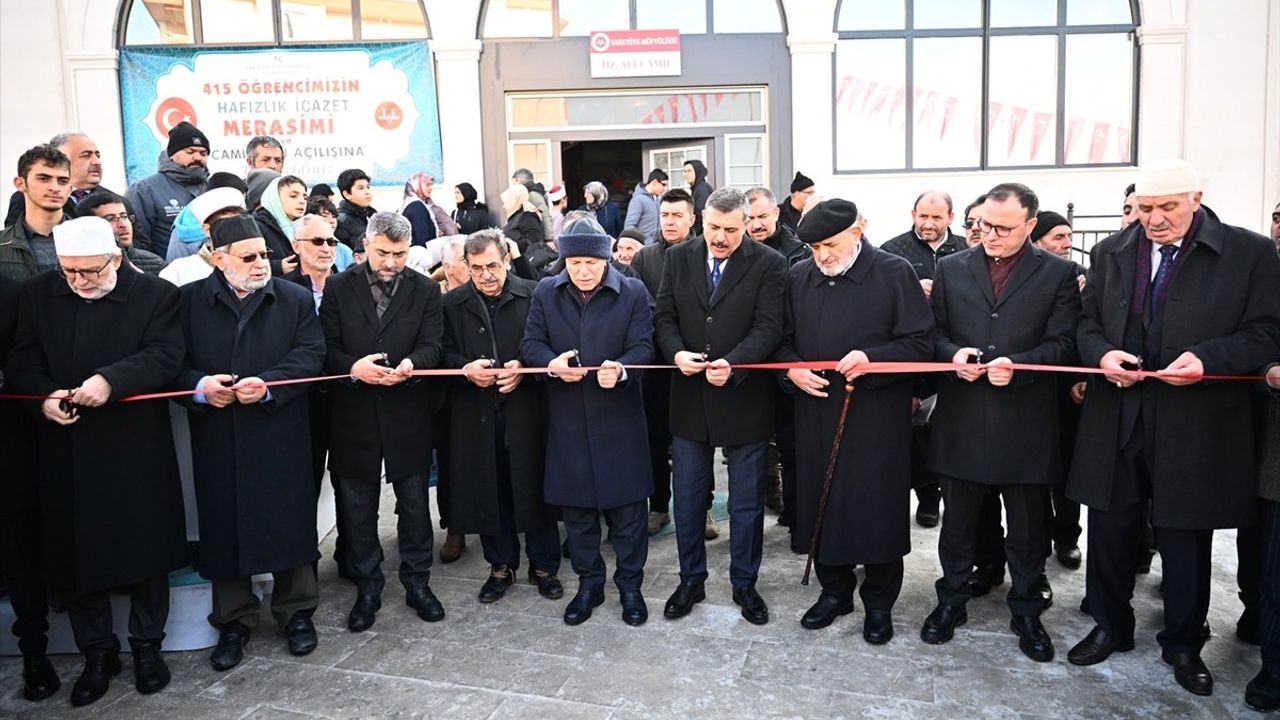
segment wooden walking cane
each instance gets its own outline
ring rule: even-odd
[[[833,479],[836,464],[852,395],[855,389],[854,384],[850,381],[845,384],[845,394],[834,437],[833,444],[821,492],[804,572],[801,584],[805,586],[809,584],[810,572],[815,558],[817,545],[823,522],[827,503]]]

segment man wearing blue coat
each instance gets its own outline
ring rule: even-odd
[[[548,380],[549,421],[544,497],[548,503],[562,506],[573,570],[579,577],[579,591],[563,613],[566,624],[579,625],[604,601],[605,564],[600,552],[599,511],[604,510],[612,527],[617,566],[613,578],[620,592],[624,621],[633,626],[645,623],[648,613],[641,591],[647,551],[647,502],[653,487],[638,371],[625,366],[650,363],[654,358],[652,317],[648,293],[641,280],[625,277],[609,264],[612,239],[597,230],[570,226],[557,242],[567,267],[557,275],[542,280],[534,291],[521,351],[526,366],[551,368]],[[580,367],[600,367],[591,376]]]

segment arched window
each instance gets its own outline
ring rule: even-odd
[[[988,169],[992,168],[1132,165],[1137,111],[1137,9],[1128,0],[840,0],[836,16],[837,45],[834,78],[836,172]]]
[[[677,29],[684,35],[715,33],[780,33],[784,30],[777,0],[489,0],[482,15],[481,36],[485,38],[536,38],[588,36],[592,31],[638,29]]]
[[[293,43],[337,42],[428,39],[429,29],[421,0],[133,0],[129,5],[118,39],[119,46],[182,45],[287,45]]]

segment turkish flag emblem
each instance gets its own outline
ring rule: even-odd
[[[162,135],[167,135],[179,122],[186,121],[193,125],[198,125],[195,111],[189,103],[182,98],[170,97],[158,105],[154,118],[155,125]]]

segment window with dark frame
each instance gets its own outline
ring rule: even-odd
[[[837,46],[833,62],[834,168],[837,174],[1087,166],[1122,166],[1134,164],[1138,69],[1137,10],[1129,0],[839,0],[836,15]]]
[[[677,29],[684,35],[698,35],[710,33],[780,33],[784,31],[779,0],[488,0],[482,13],[480,37],[487,39],[585,37],[600,30]]]

